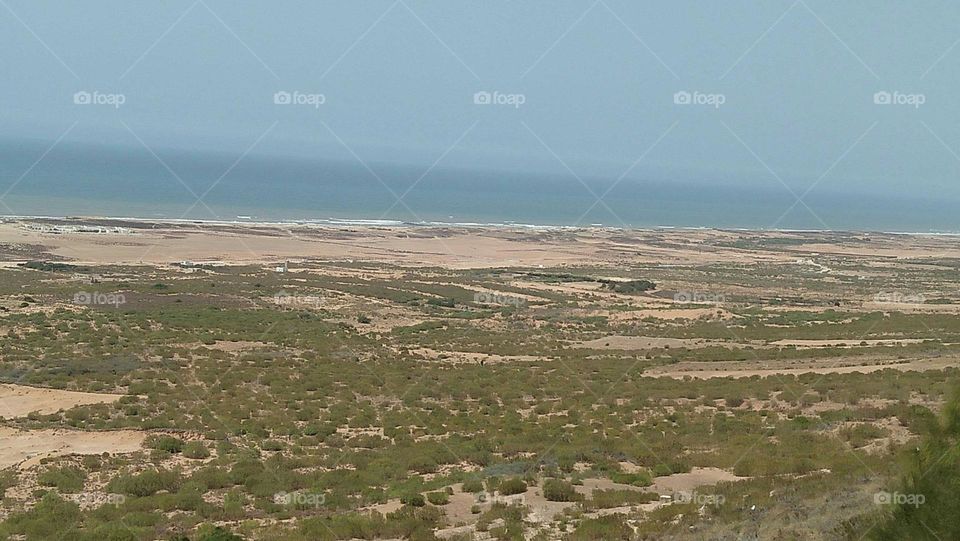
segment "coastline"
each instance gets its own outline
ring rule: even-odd
[[[0,214],[0,223],[7,221],[61,221],[85,224],[96,222],[124,222],[137,224],[176,225],[186,224],[220,226],[285,227],[296,226],[315,227],[424,228],[456,228],[486,230],[498,230],[615,231],[721,231],[743,233],[826,234],[862,234],[945,237],[960,236],[960,231],[911,231],[860,229],[824,229],[768,228],[738,228],[734,227],[661,225],[645,227],[628,227],[600,224],[566,225],[562,224],[539,224],[520,222],[469,222],[411,221],[358,218],[351,219],[331,218],[279,220],[261,220],[254,217],[238,217],[230,219],[151,218],[131,216],[66,215],[16,215]]]
[[[59,261],[91,266],[116,265],[168,265],[184,262],[275,267],[286,262],[368,262],[409,267],[474,268],[569,268],[599,265],[627,268],[717,264],[744,265],[813,265],[819,269],[831,268],[836,257],[930,260],[960,257],[960,249],[953,235],[930,233],[905,233],[829,231],[746,230],[672,227],[636,229],[599,226],[531,226],[527,224],[491,224],[354,220],[279,221],[157,219],[86,217],[7,216],[0,219],[0,262],[7,264],[32,260]]]

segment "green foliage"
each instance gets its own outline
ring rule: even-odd
[[[566,538],[569,541],[584,541],[605,540],[614,541],[618,540],[627,541],[634,539],[634,535],[633,531],[628,524],[626,524],[624,516],[620,515],[611,515],[592,519],[585,519],[579,523],[575,532]]]
[[[177,472],[162,469],[150,469],[137,474],[121,474],[111,479],[107,485],[107,490],[112,493],[118,493],[141,497],[149,496],[161,491],[175,492],[183,480]]]
[[[208,529],[201,527],[201,532],[198,541],[244,541],[243,538],[238,535],[232,533],[228,530],[220,526],[216,526],[211,529]]]
[[[482,481],[478,478],[472,477],[464,481],[462,487],[462,491],[466,493],[478,493],[483,491],[484,489]]]
[[[184,441],[175,437],[167,435],[149,435],[144,442],[144,446],[150,449],[165,451],[172,454],[176,454],[181,452],[184,445]]]
[[[204,444],[202,441],[192,441],[186,443],[183,447],[182,452],[183,456],[193,459],[204,459],[209,457],[211,453]]]
[[[548,501],[563,502],[571,502],[583,500],[583,495],[579,494],[571,483],[560,479],[547,479],[543,484],[543,495]]]
[[[402,495],[400,499],[401,503],[405,505],[409,505],[413,507],[423,507],[426,503],[423,495],[419,493],[410,493]]]
[[[641,487],[650,486],[653,482],[651,476],[645,472],[630,473],[622,472],[611,472],[610,479],[615,483],[631,485]]]
[[[80,522],[82,517],[79,506],[72,502],[67,501],[52,492],[47,492],[32,509],[10,516],[0,527],[0,536],[18,535],[24,536],[29,540],[58,539]]]
[[[608,281],[603,284],[608,289],[609,289],[618,293],[629,294],[637,294],[652,290],[656,288],[656,284],[647,280],[632,280],[628,281]]]
[[[603,509],[619,507],[629,505],[636,505],[658,500],[659,494],[652,492],[643,492],[635,490],[624,490],[611,489],[607,490],[594,490],[590,499],[581,504],[588,509]]]
[[[449,495],[445,492],[441,492],[430,492],[426,494],[427,501],[434,505],[445,505],[449,503]]]
[[[501,481],[497,489],[502,495],[511,495],[525,493],[528,487],[522,478],[509,478]]]
[[[960,487],[960,386],[944,409],[940,426],[926,438],[918,451],[912,453],[909,469],[900,487],[879,497],[880,502],[888,507],[882,514],[882,522],[868,533],[874,541],[891,541],[905,539],[956,539],[960,538]]]
[[[82,469],[74,467],[64,467],[47,470],[39,474],[37,478],[38,483],[43,486],[56,487],[59,492],[64,493],[76,493],[82,491],[87,475]]]

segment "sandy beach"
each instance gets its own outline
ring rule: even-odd
[[[679,229],[626,230],[603,228],[550,228],[536,229],[515,227],[323,225],[261,223],[185,222],[95,218],[79,219],[6,219],[0,226],[0,245],[29,245],[36,259],[55,258],[82,264],[107,265],[167,264],[182,261],[263,264],[289,260],[365,260],[413,266],[440,266],[452,268],[476,268],[514,266],[548,266],[622,262],[684,265],[703,263],[805,263],[804,259],[823,255],[895,261],[909,259],[960,257],[960,248],[951,236],[816,232],[806,233]],[[809,239],[774,250],[739,249],[736,243],[751,242],[777,236]],[[77,226],[96,225],[123,230],[103,232],[78,232]],[[2,258],[8,261],[31,259],[29,251]]]

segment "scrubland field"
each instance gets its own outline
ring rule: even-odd
[[[804,540],[956,539],[960,485],[956,450],[960,405],[951,402],[960,372],[960,253],[954,237],[878,234],[720,231],[327,227],[103,222],[123,232],[77,232],[63,228],[76,222],[13,221],[0,225],[0,539],[133,540],[537,539]]]

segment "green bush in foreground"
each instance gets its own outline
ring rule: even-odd
[[[944,410],[942,423],[925,440],[921,448],[914,454],[910,468],[900,488],[891,493],[885,493],[876,497],[878,502],[891,506],[890,511],[883,511],[883,522],[868,533],[876,541],[891,541],[904,539],[921,540],[960,539],[960,484],[960,388],[958,388]]]

